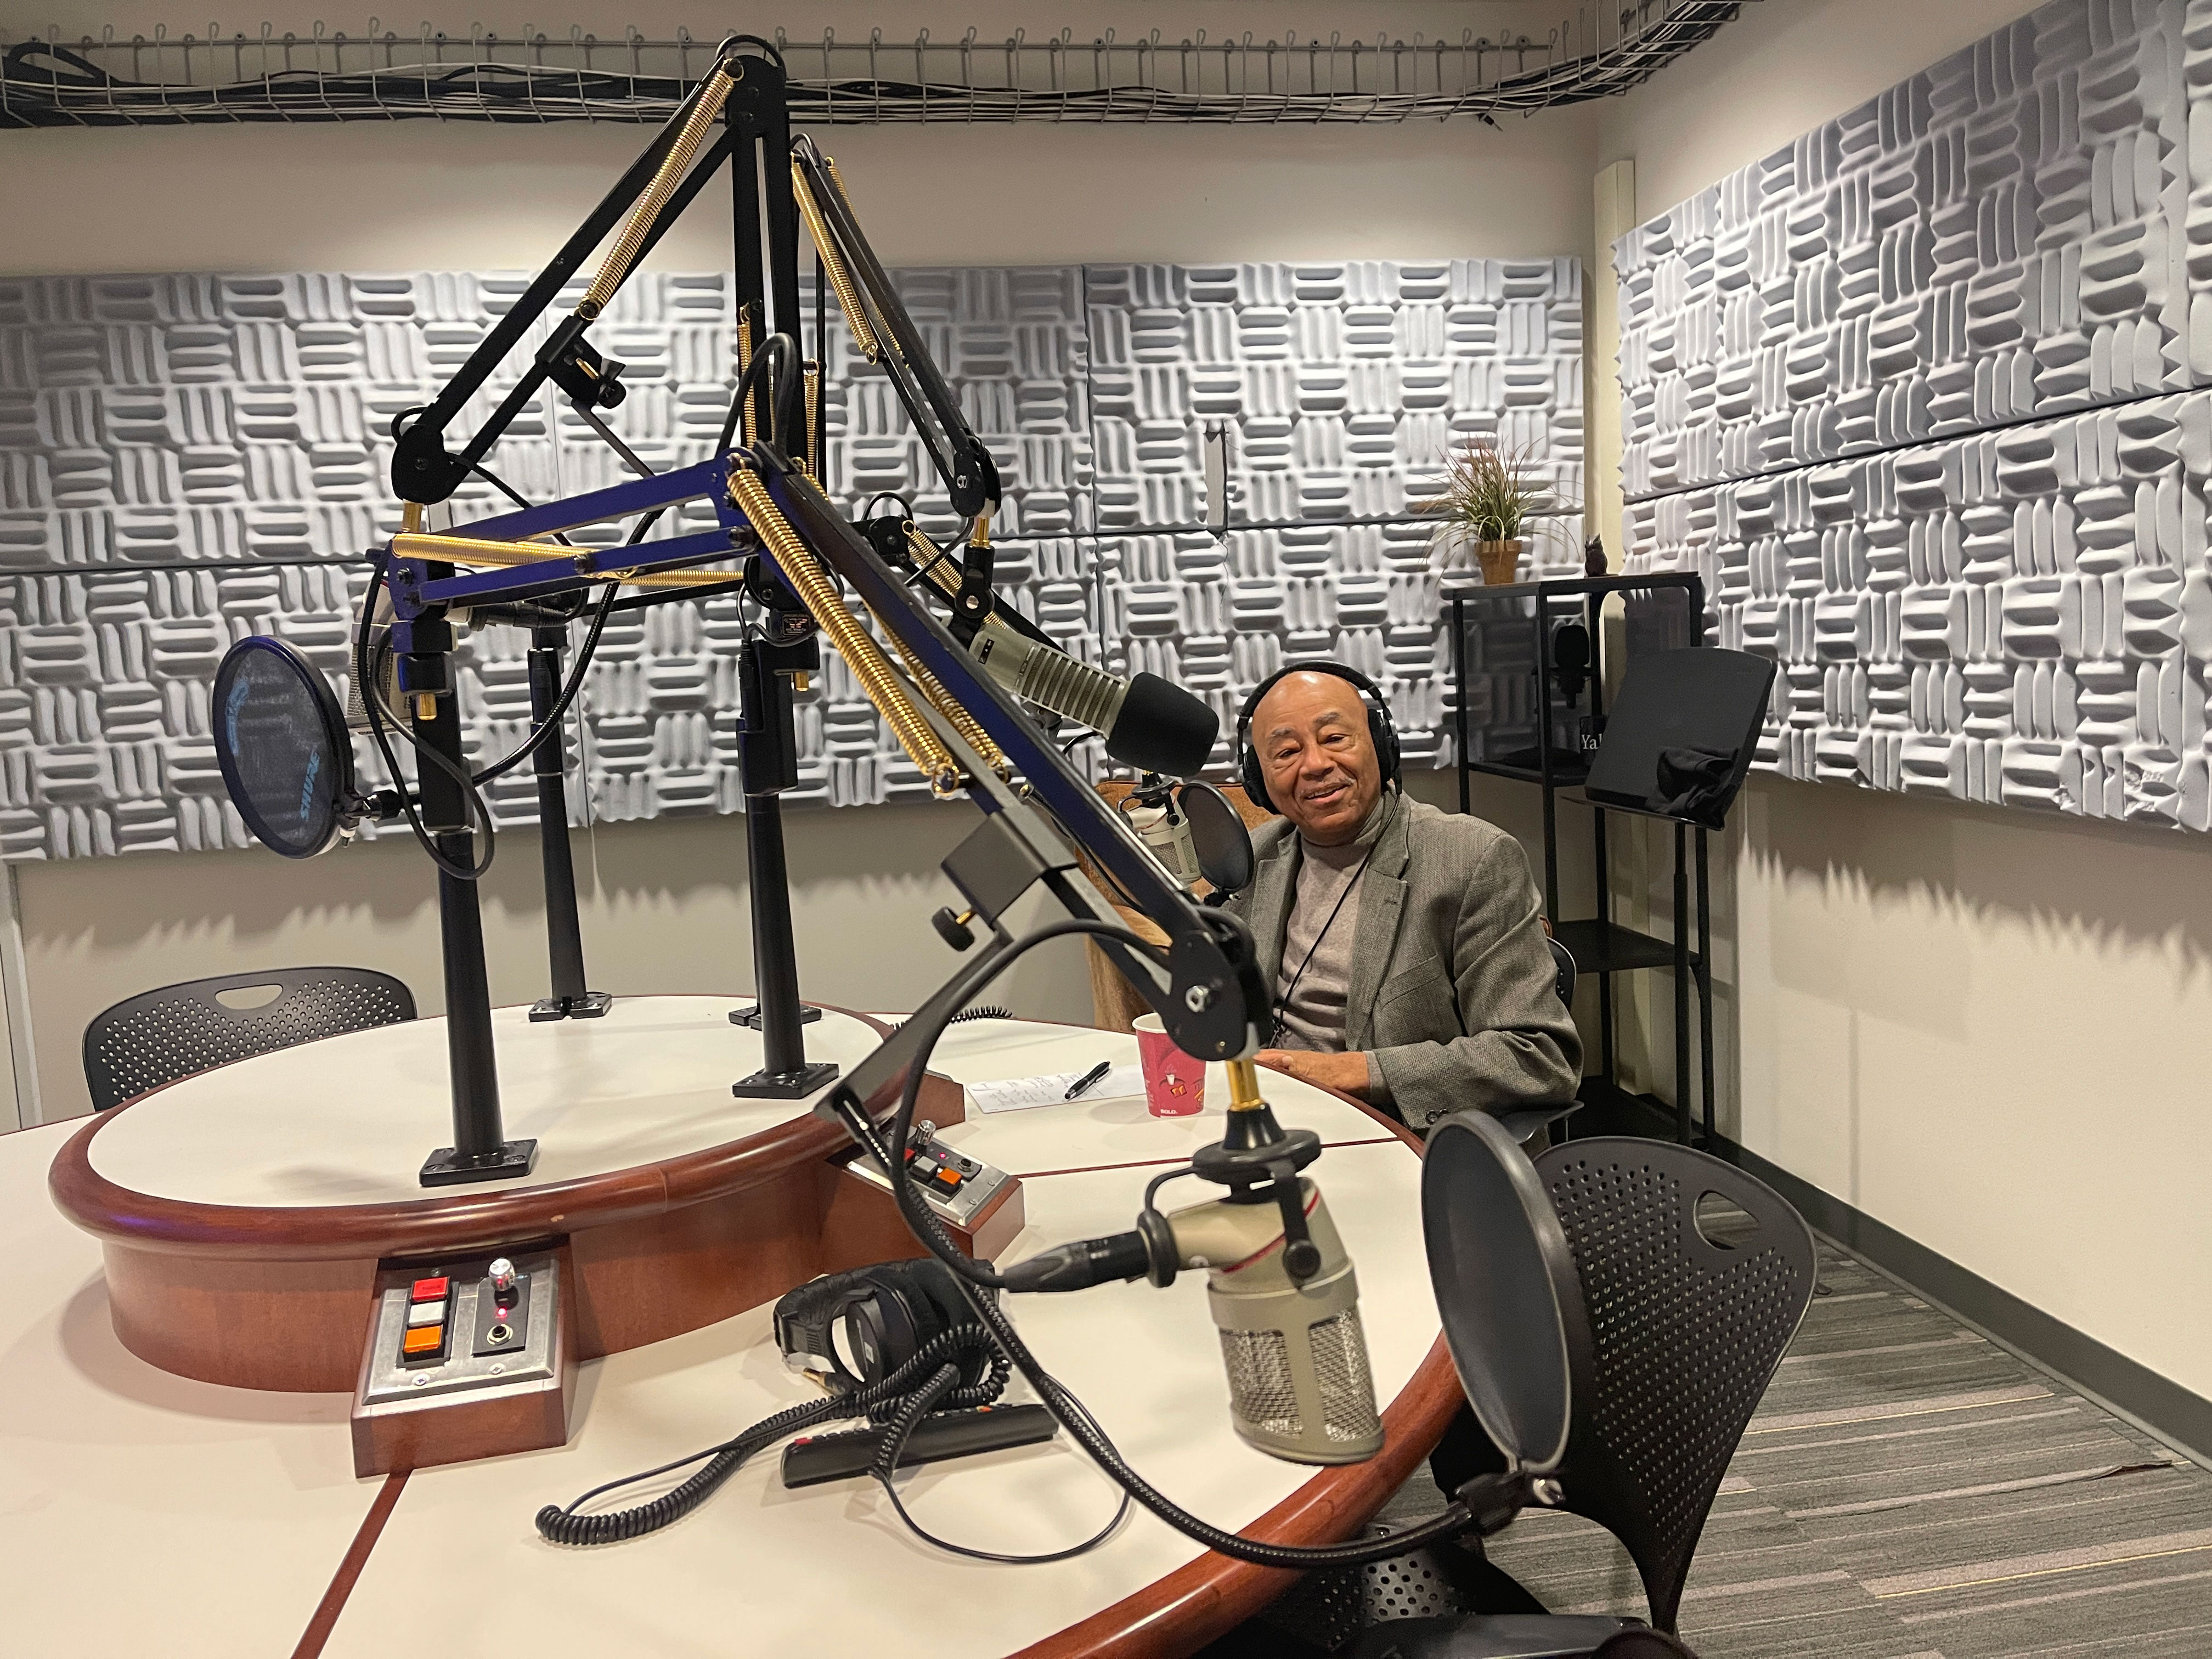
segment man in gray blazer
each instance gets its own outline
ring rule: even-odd
[[[1255,878],[1230,905],[1254,930],[1261,972],[1276,998],[1276,1030],[1259,1063],[1360,1097],[1423,1131],[1450,1112],[1472,1106],[1494,1113],[1565,1103],[1579,1085],[1582,1046],[1561,1001],[1526,855],[1516,840],[1489,823],[1406,799],[1395,786],[1395,738],[1363,701],[1364,678],[1328,664],[1300,665],[1261,685],[1241,720],[1248,789],[1282,816],[1255,831]]]

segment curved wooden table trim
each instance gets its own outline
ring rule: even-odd
[[[808,1113],[731,1142],[647,1164],[534,1187],[361,1205],[265,1206],[201,1204],[137,1192],[101,1176],[90,1159],[94,1137],[158,1089],[100,1115],[64,1145],[49,1170],[49,1193],[64,1216],[101,1241],[112,1323],[125,1346],[153,1365],[202,1381],[278,1391],[337,1392],[353,1389],[375,1267],[380,1258],[441,1255],[534,1241],[563,1241],[572,1265],[578,1357],[592,1358],[696,1329],[763,1304],[813,1275],[896,1255],[903,1235],[879,1224],[825,1226],[833,1203],[848,1217],[857,1201],[829,1156],[848,1143],[841,1126]],[[928,1075],[921,1096],[937,1122],[959,1121],[964,1098],[957,1085]],[[882,1036],[890,1033],[882,1020],[839,1009]],[[879,1112],[895,1098],[896,1080],[869,1102]]]
[[[692,1153],[565,1182],[374,1204],[324,1206],[230,1206],[160,1197],[121,1186],[94,1170],[89,1152],[95,1135],[132,1108],[192,1078],[154,1088],[94,1117],[59,1152],[49,1173],[50,1193],[61,1212],[85,1231],[141,1249],[291,1261],[351,1260],[367,1252],[389,1255],[436,1252],[520,1237],[620,1224],[760,1184],[806,1158],[825,1155],[847,1141],[842,1127],[808,1112],[751,1135]],[[890,1029],[873,1016],[831,1008],[885,1036]],[[888,1086],[870,1106],[885,1103]]]

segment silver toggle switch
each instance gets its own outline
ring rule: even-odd
[[[517,1274],[513,1264],[508,1259],[503,1257],[494,1260],[489,1266],[488,1275],[495,1293],[503,1299],[513,1291],[517,1282]]]

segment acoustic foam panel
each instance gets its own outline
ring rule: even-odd
[[[1579,266],[1572,260],[1279,266],[908,270],[900,291],[1006,477],[1008,506],[994,528],[1000,591],[1074,653],[1120,671],[1152,667],[1228,708],[1285,657],[1341,654],[1382,678],[1417,757],[1442,756],[1437,593],[1462,575],[1463,552],[1431,550],[1428,525],[1336,523],[1396,515],[1435,478],[1447,441],[1480,434],[1530,445],[1568,500],[1581,490]],[[209,742],[208,685],[222,651],[250,632],[288,638],[345,688],[349,621],[367,568],[327,560],[380,543],[399,526],[386,481],[392,417],[428,400],[527,283],[518,273],[36,278],[0,281],[0,855],[41,857],[246,843]],[[739,608],[726,599],[683,602],[611,620],[580,702],[582,790],[571,790],[578,821],[739,810],[734,736]],[[705,459],[736,378],[727,286],[718,274],[651,274],[632,280],[593,336],[632,387],[612,423],[654,469]],[[921,522],[941,537],[957,527],[886,380],[858,358],[832,313],[825,485],[852,512],[880,490],[909,492]],[[832,653],[817,696],[801,706],[802,799],[851,805],[921,793],[923,786]],[[622,462],[550,395],[526,409],[490,459],[505,482],[537,501],[617,483]],[[523,635],[495,628],[471,637],[460,659],[469,746],[479,763],[507,751],[527,729]],[[1243,519],[1274,503],[1323,522],[1304,530],[1233,532],[1225,549],[1200,527],[1198,434],[1215,422],[1231,427]],[[501,825],[532,823],[536,798],[526,769],[491,787]],[[453,501],[455,523],[503,511],[504,497],[474,480]],[[472,432],[514,381],[495,376],[455,424]],[[661,526],[672,535],[709,521],[696,506]],[[365,778],[382,777],[365,743],[356,746]]]
[[[2212,8],[2207,0],[2059,0],[2000,30],[1632,232],[1615,246],[1621,281],[1629,569],[1698,569],[1722,644],[1776,656],[1781,665],[1758,764],[1793,778],[2212,829],[2204,721],[2212,639],[2205,487],[2211,456],[2212,330]]]

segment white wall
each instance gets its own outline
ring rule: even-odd
[[[1589,254],[1588,174],[1596,118],[1581,110],[1504,125],[1215,129],[1079,126],[837,128],[825,136],[878,252],[890,264]],[[10,132],[0,179],[0,274],[178,270],[526,269],[543,264],[648,137],[640,126],[504,127],[416,123]],[[293,866],[264,853],[161,854],[18,868],[32,1018],[46,1118],[86,1109],[78,1048],[86,1018],[123,996],[187,977],[287,963],[349,963],[399,973],[429,1012],[439,1007],[436,921],[429,868],[404,836]],[[934,862],[976,819],[964,805],[794,811],[790,833],[803,980],[808,996],[851,1007],[904,1008],[943,979],[954,960],[926,924],[928,912],[951,896]],[[751,987],[741,824],[710,819],[608,827],[576,842],[593,985],[613,992]],[[1077,33],[1257,34],[1494,32],[1549,12],[1544,5],[1314,3],[1308,0],[1217,0],[1201,6],[1093,5],[1048,20]],[[533,836],[507,836],[485,897],[495,995],[504,1002],[539,995],[543,975]],[[1090,1004],[1081,951],[1071,943],[1016,969],[1005,1000],[1036,1016],[1087,1019]],[[713,189],[655,256],[668,269],[716,269],[728,260],[726,198]],[[36,21],[70,32],[186,27],[161,7],[78,3],[42,6]],[[912,6],[781,15],[796,39],[831,20],[844,33],[880,24],[890,40],[954,21]],[[595,31],[714,34],[715,23],[665,3],[592,20]],[[963,8],[959,27],[1044,32],[1030,8],[1006,3]],[[272,4],[240,23],[311,30],[323,7]],[[475,6],[433,22],[465,35],[471,21],[512,33],[524,19]],[[1508,791],[1497,810],[1534,826],[1529,805]]]
[[[1473,121],[1396,126],[915,125],[821,130],[878,252],[888,264],[997,264],[1588,253],[1587,153],[1596,118],[1585,109],[1486,127]],[[577,124],[540,128],[417,121],[326,126],[69,130],[9,133],[0,180],[0,273],[146,270],[536,269],[598,200],[650,135],[645,127]],[[1553,21],[1541,2],[1376,5],[1372,0],[1216,0],[1180,5],[1090,3],[1047,14],[1005,0],[943,12],[910,3],[777,12],[795,41],[832,24],[848,39],[878,27],[894,45],[926,26],[942,41],[975,26],[986,41],[1024,27],[1033,40],[1067,25],[1083,42],[1111,27],[1126,41],[1158,28],[1168,40],[1238,33],[1449,38]],[[728,260],[726,195],[711,188],[655,253],[666,269],[718,269]],[[178,21],[160,6],[47,2],[36,13],[68,33]],[[682,4],[632,4],[590,21],[601,38],[618,38],[626,22],[661,35],[684,22],[710,40],[717,26]],[[512,33],[538,9],[472,6],[430,21],[464,37],[473,22]],[[254,14],[306,33],[327,7],[270,3]],[[30,17],[5,24],[20,39]],[[887,58],[886,75],[911,72]]]
[[[1751,784],[1717,863],[1723,1008],[1741,1031],[1723,1121],[1747,1147],[2187,1389],[2212,1395],[2212,1119],[2203,1097],[2212,1023],[2212,845],[2202,838],[1759,778]],[[1760,0],[1711,43],[1602,112],[1597,161],[1634,160],[1639,215],[1650,216],[2030,9],[2017,0]],[[1618,462],[1593,450],[1593,476]]]

